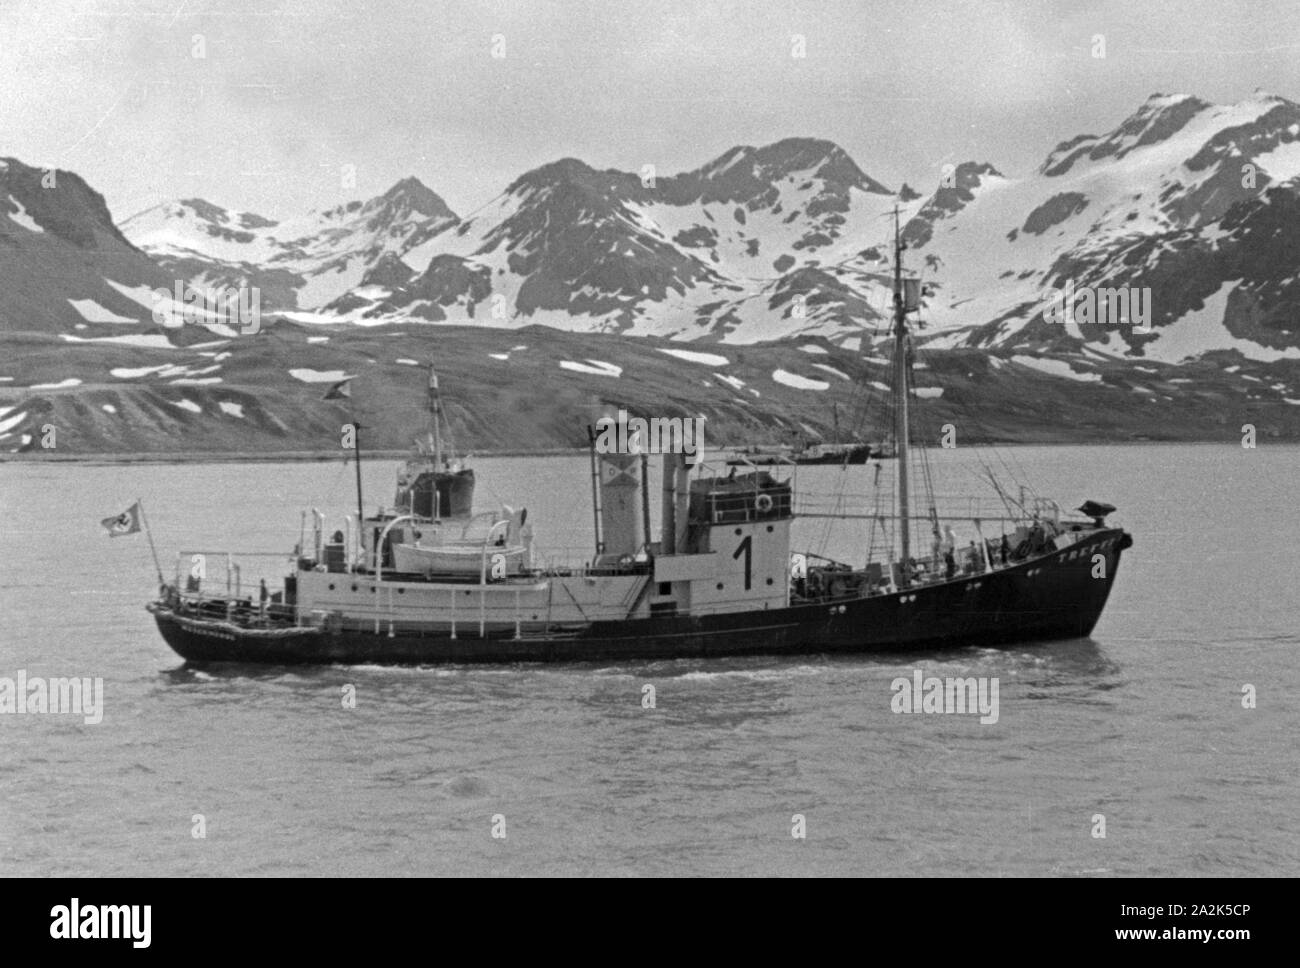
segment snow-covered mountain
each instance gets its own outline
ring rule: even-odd
[[[855,334],[875,311],[864,295],[879,283],[878,266],[852,265],[864,245],[885,241],[894,194],[862,172],[843,150],[826,140],[790,139],[763,147],[737,147],[698,169],[666,178],[595,169],[569,157],[526,173],[473,217],[401,255],[413,276],[394,285],[382,285],[375,273],[364,286],[326,308],[362,322],[413,318],[513,327],[537,322],[565,329],[740,342],[799,336]]]
[[[121,232],[174,276],[199,286],[258,286],[265,309],[314,310],[365,284],[369,272],[457,223],[457,218],[438,195],[412,176],[397,183],[385,193],[367,201],[356,201],[280,223],[253,213],[231,211],[201,199],[188,199],[155,206],[124,220]]]
[[[1259,93],[1237,105],[1216,106],[1186,95],[1155,95],[1108,134],[1077,136],[1054,147],[1035,171],[1011,177],[983,160],[955,165],[926,195],[904,186],[894,195],[830,142],[803,138],[731,150],[697,169],[672,176],[597,170],[570,157],[527,172],[463,221],[420,183],[408,178],[377,198],[279,223],[194,200],[156,207],[115,226],[102,198],[77,175],[0,159],[0,451],[31,448],[47,421],[72,430],[86,447],[152,450],[182,436],[200,449],[237,449],[254,427],[262,448],[289,448],[310,429],[314,447],[337,429],[336,413],[321,410],[318,381],[374,372],[392,393],[383,406],[406,407],[423,392],[418,365],[436,345],[473,400],[481,438],[509,446],[559,446],[596,408],[617,400],[676,401],[740,432],[798,418],[807,430],[852,403],[856,389],[883,387],[893,208],[900,206],[908,263],[931,289],[917,342],[918,387],[936,421],[976,408],[997,439],[1221,439],[1249,421],[1264,435],[1300,440],[1300,104]],[[260,328],[250,337],[208,318],[155,317],[157,294],[183,280],[202,285],[256,285],[262,290]],[[1150,289],[1150,330],[1044,319],[1050,291],[1067,286]],[[507,440],[488,428],[503,405],[540,421]]]
[[[1300,356],[1299,322],[1300,224],[1295,221],[1300,192],[1300,105],[1271,95],[1259,94],[1233,106],[1216,106],[1186,95],[1155,95],[1113,131],[1101,136],[1084,135],[1059,144],[1034,173],[1020,179],[1004,178],[989,170],[969,179],[969,190],[938,218],[922,220],[929,202],[907,229],[933,291],[928,314],[934,331],[955,330],[937,338],[933,345],[975,345],[1037,349],[1049,346],[1175,362],[1201,352],[1231,349],[1258,360]],[[1042,313],[1050,290],[1069,282],[1078,287],[1150,287],[1152,306],[1149,333],[1129,325],[1083,326],[1047,321]]]
[[[1300,181],[1300,105],[1262,92],[1236,105],[1216,106],[1187,95],[1154,95],[1108,134],[1075,136],[1054,148],[1035,172],[1010,178],[985,161],[959,164],[925,197],[904,186],[896,195],[869,176],[835,144],[795,138],[758,148],[737,147],[695,170],[664,178],[595,169],[569,158],[530,171],[472,217],[374,268],[359,287],[328,305],[325,311],[362,323],[416,319],[506,327],[540,323],[564,329],[735,343],[811,335],[851,341],[887,316],[890,211],[900,204],[912,265],[930,286],[925,333],[934,346],[967,345],[1125,355],[1174,362],[1201,351],[1233,349],[1262,360],[1300,354],[1292,319],[1297,301],[1295,243],[1288,228]],[[1050,292],[1068,282],[1078,287],[1150,287],[1153,307],[1150,330],[1051,323],[1042,317]]]

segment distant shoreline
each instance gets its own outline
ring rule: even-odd
[[[24,453],[0,453],[0,463],[297,463],[337,461],[341,458],[340,450],[322,451],[248,452],[104,453],[73,454],[32,451]],[[962,449],[1044,447],[1161,446],[1171,445],[1240,446],[1239,436],[1216,440],[1139,440],[1047,442],[1041,441],[982,443],[964,445]],[[588,448],[514,449],[470,451],[466,456],[470,458],[515,458],[587,456]],[[412,450],[362,450],[362,460],[401,460],[412,457]],[[1262,447],[1297,446],[1293,441],[1260,442]],[[715,458],[735,452],[742,448],[720,447],[714,453]]]
[[[339,460],[344,455],[338,450],[299,452],[161,452],[119,454],[111,453],[63,454],[34,451],[23,453],[0,454],[0,462],[29,463],[210,463],[245,462],[273,463],[328,462]],[[566,456],[586,454],[586,448],[567,449],[472,451],[466,456],[472,458],[499,458]],[[363,450],[361,454],[363,460],[400,460],[413,456],[410,450]]]

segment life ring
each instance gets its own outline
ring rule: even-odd
[[[629,569],[634,565],[634,560],[631,555],[625,554],[618,559],[618,564],[621,569]]]
[[[839,598],[844,597],[847,591],[847,584],[843,578],[836,577],[831,580],[828,587],[828,591],[831,598]]]
[[[759,494],[756,499],[755,506],[759,513],[768,513],[773,509],[774,503],[772,497],[767,494]]]

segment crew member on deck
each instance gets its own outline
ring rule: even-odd
[[[1040,553],[1044,550],[1046,543],[1046,538],[1044,529],[1041,521],[1035,516],[1030,533],[1029,542],[1029,554],[1036,554]]]

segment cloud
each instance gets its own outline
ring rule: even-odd
[[[1056,142],[1078,132],[1110,129],[1155,90],[1185,90],[1213,100],[1235,101],[1259,86],[1297,95],[1288,41],[1300,45],[1300,28],[1285,3],[1239,5],[1193,0],[1174,7],[1115,1],[1088,4],[862,3],[858,0],[783,3],[538,0],[420,3],[389,0],[262,3],[249,0],[100,0],[86,4],[0,5],[0,88],[9,112],[5,151],[75,169],[103,191],[118,218],[165,198],[199,195],[229,206],[279,217],[378,193],[413,172],[464,213],[485,203],[524,170],[566,155],[632,171],[647,163],[666,173],[700,164],[738,143],[760,144],[798,133],[838,141],[870,175],[891,185],[932,183],[942,163],[988,159],[1008,174],[1035,166]],[[1096,32],[1107,37],[1107,58],[1089,56]],[[344,165],[356,166],[356,188],[343,184]],[[505,58],[491,56],[497,37],[504,37]],[[205,57],[194,58],[194,35],[201,35]],[[798,35],[807,56],[791,56]]]

